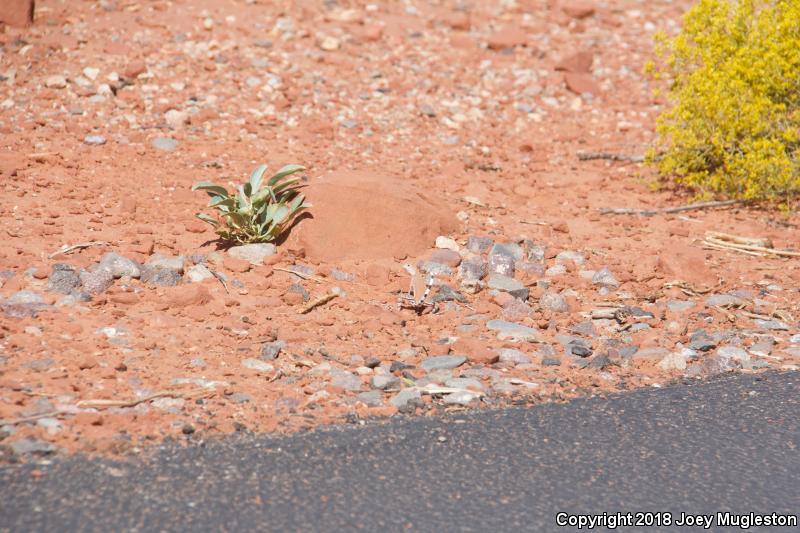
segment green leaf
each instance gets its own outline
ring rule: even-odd
[[[301,165],[287,165],[282,167],[279,171],[268,180],[268,185],[273,186],[279,181],[287,176],[288,176],[297,172],[305,170],[305,167]]]
[[[275,194],[278,196],[285,191],[288,192],[293,189],[299,189],[300,186],[295,185],[301,181],[300,178],[291,178],[278,185],[273,188]]]
[[[228,197],[229,195],[228,191],[223,187],[210,182],[204,181],[195,183],[192,187],[192,191],[200,190],[204,190],[211,196],[219,196]]]
[[[239,185],[238,188],[239,193],[238,196],[240,206],[244,208],[249,208],[250,204],[248,195],[245,192],[243,185]]]
[[[210,224],[215,228],[219,226],[219,222],[215,219],[209,215],[204,213],[197,213],[195,216],[199,219],[204,221]]]
[[[261,163],[251,174],[249,180],[251,187],[251,192],[254,193],[258,192],[260,188],[264,174],[267,169],[267,165]]]
[[[232,208],[234,203],[233,199],[229,197],[213,196],[209,202],[207,207],[214,207],[221,208],[218,206],[223,206],[227,208]]]

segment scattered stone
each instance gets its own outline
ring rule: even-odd
[[[275,341],[267,342],[262,345],[260,355],[260,359],[267,361],[276,360],[282,349],[286,348],[286,343],[283,341],[277,340]]]
[[[100,268],[107,270],[112,274],[113,278],[118,279],[125,276],[132,278],[139,278],[141,274],[140,266],[136,262],[115,253],[109,252],[102,257],[99,264]]]
[[[186,277],[189,282],[194,283],[198,283],[208,279],[214,278],[214,276],[210,270],[206,266],[202,264],[196,264],[186,270]]]
[[[156,137],[151,143],[154,148],[161,151],[168,152],[176,152],[178,145],[178,141],[172,138],[164,137]]]
[[[436,370],[451,369],[456,368],[466,362],[467,358],[463,356],[438,356],[434,357],[430,357],[423,360],[420,367],[427,372],[431,372]]]
[[[611,289],[615,289],[619,287],[620,284],[607,267],[603,267],[603,268],[596,272],[595,273],[592,278],[592,283],[599,286],[604,287]]]
[[[438,276],[450,276],[454,273],[451,267],[447,265],[430,261],[426,261],[420,268],[421,271],[435,277]]]
[[[750,361],[750,356],[746,350],[736,346],[727,345],[719,347],[716,351],[717,356],[727,359],[737,361],[740,363],[745,363]]]
[[[786,331],[790,329],[789,325],[783,322],[775,320],[770,320],[754,319],[754,323],[759,327],[769,330]]]
[[[557,358],[553,357],[543,357],[542,360],[542,365],[545,366],[560,366],[561,362],[561,360]]]
[[[374,369],[380,366],[381,362],[379,358],[373,356],[369,356],[365,359],[364,364],[364,366],[371,369]]]
[[[48,291],[64,294],[68,294],[81,287],[81,280],[79,275],[72,266],[60,263],[53,265],[53,270],[48,278]]]
[[[658,363],[658,367],[666,371],[675,370],[685,370],[687,366],[687,356],[682,352],[672,352],[667,355]]]
[[[355,276],[354,274],[338,270],[339,269],[331,269],[331,275],[335,280],[339,281],[354,282],[355,280]]]
[[[493,246],[494,242],[491,238],[487,237],[475,236],[469,236],[467,240],[467,249],[471,252],[477,254],[481,254],[489,250]]]
[[[486,276],[487,272],[487,264],[478,258],[467,260],[461,263],[459,270],[459,276],[461,280],[462,286],[473,289],[478,287],[482,278]]]
[[[513,277],[514,276],[516,261],[513,255],[494,253],[489,255],[488,268],[490,273],[494,273],[509,277]],[[496,248],[499,245],[495,245]]]
[[[230,256],[226,256],[223,260],[223,264],[224,268],[231,272],[238,273],[244,273],[250,270],[252,265],[248,261],[240,259]]]
[[[697,304],[691,301],[673,300],[667,301],[667,306],[670,311],[677,312],[681,312],[686,311],[692,308]]]
[[[470,389],[480,391],[484,391],[485,389],[483,385],[479,380],[474,378],[469,378],[460,377],[456,378],[449,378],[445,380],[444,385],[447,387],[453,388]]]
[[[399,371],[416,368],[412,365],[408,364],[398,361],[393,361],[390,366],[390,372],[393,373]]]
[[[274,244],[268,243],[253,243],[230,248],[227,253],[235,258],[247,261],[253,265],[259,265],[263,264],[264,259],[275,254],[277,250]]]
[[[84,139],[84,143],[91,146],[100,146],[106,144],[107,140],[104,136],[100,135],[87,135]]]
[[[622,357],[625,358],[635,357],[637,359],[660,360],[670,354],[669,350],[659,347],[648,347],[636,350],[631,353],[630,350],[624,353],[620,350]]]
[[[435,117],[436,113],[434,109],[431,105],[427,104],[422,104],[419,109],[420,113],[428,117]]]
[[[595,355],[588,364],[588,368],[600,370],[604,369],[612,363],[608,355],[604,353]]]
[[[399,388],[400,384],[400,379],[390,374],[385,375],[379,374],[381,375],[376,375],[371,378],[371,387],[374,389],[384,390],[393,389]]]
[[[163,256],[159,254],[155,254],[150,257],[146,263],[146,266],[153,267],[170,269],[182,274],[184,273],[185,261],[185,256]]]
[[[461,264],[462,258],[458,252],[447,249],[438,249],[433,252],[429,258],[429,261],[446,265],[450,267],[457,267]]]
[[[566,348],[572,354],[583,358],[588,357],[593,353],[590,347],[586,345],[585,341],[581,339],[572,339],[568,344]]]
[[[502,320],[490,320],[486,325],[488,329],[498,332],[496,337],[500,340],[509,340],[513,342],[535,342],[537,337],[537,332],[532,328],[519,324]]]
[[[265,373],[270,373],[274,372],[274,366],[261,360],[252,358],[247,358],[242,361],[241,364],[243,367]]]
[[[539,303],[543,309],[558,313],[562,313],[569,312],[569,306],[563,295],[549,291],[545,291],[540,298]]]
[[[711,296],[704,301],[707,306],[719,306],[723,307],[740,303],[741,299],[735,296],[728,294],[719,294]]]
[[[512,278],[498,274],[491,274],[487,283],[489,288],[498,290],[509,293],[516,298],[525,301],[528,299],[529,293],[529,289],[522,283]]]
[[[435,248],[440,249],[444,249],[453,251],[458,252],[460,248],[456,241],[450,238],[443,236],[438,236],[435,241]]]
[[[395,408],[400,409],[407,406],[412,401],[421,399],[421,391],[414,389],[403,389],[390,399],[390,402]]]
[[[82,271],[79,276],[84,290],[90,294],[100,294],[104,292],[113,285],[114,278],[111,272],[103,268],[95,268],[94,270],[88,271]]]
[[[555,259],[557,263],[563,264],[567,262],[573,262],[577,266],[583,266],[585,262],[585,258],[581,253],[573,251],[563,251],[558,253]]]
[[[189,116],[187,112],[174,109],[170,109],[164,114],[164,118],[168,126],[173,129],[177,129],[181,127],[188,122]]]
[[[530,364],[532,361],[530,357],[523,352],[513,349],[504,348],[497,350],[499,357],[499,362],[502,363],[517,365],[522,364]]]
[[[430,298],[431,303],[437,303],[451,301],[455,301],[463,303],[467,303],[468,299],[461,293],[447,285],[440,285],[436,294]]]
[[[299,294],[303,302],[309,301],[310,297],[310,293],[303,286],[298,283],[294,283],[290,285],[286,292],[288,296],[288,294]]]
[[[53,89],[61,89],[66,88],[67,84],[67,80],[64,76],[60,75],[53,75],[46,78],[45,83],[45,87]]]
[[[63,423],[56,418],[48,417],[37,419],[37,425],[44,428],[49,435],[54,435],[58,433],[63,430]]]

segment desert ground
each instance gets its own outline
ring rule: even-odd
[[[760,239],[769,250],[786,251],[796,245],[798,215],[741,205],[673,212],[656,211],[693,203],[692,192],[653,186],[658,176],[640,158],[653,143],[655,118],[669,103],[656,97],[642,66],[652,57],[654,32],[676,33],[689,0],[580,2],[532,0],[484,1],[39,0],[33,26],[0,30],[0,461],[12,461],[73,452],[123,455],[140,452],[165,439],[189,442],[233,432],[293,432],[330,424],[360,424],[392,417],[559,401],[731,372],[797,370],[800,360],[797,256],[723,247],[711,232]],[[313,208],[275,245],[226,248],[194,213],[209,212],[206,195],[190,188],[203,179],[233,188],[262,162],[274,171],[290,162],[305,165],[305,190]],[[403,265],[415,268],[430,290],[425,301],[408,302],[411,275]],[[657,210],[653,213],[615,213],[606,209]]]

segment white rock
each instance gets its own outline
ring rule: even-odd
[[[91,67],[87,67],[83,69],[83,73],[86,77],[87,78],[94,81],[97,77],[99,73],[99,69],[97,68]]]
[[[203,281],[214,277],[210,270],[204,265],[200,264],[192,266],[188,269],[186,273],[186,277],[189,282],[195,283]]]
[[[65,77],[60,75],[53,75],[46,78],[45,82],[45,86],[49,88],[62,89],[67,86],[67,81]]]
[[[458,252],[460,248],[456,241],[450,238],[443,236],[438,236],[435,241],[435,247],[439,249],[446,249]]]
[[[171,128],[175,129],[179,128],[185,124],[188,120],[188,113],[179,110],[171,109],[165,113],[165,119],[167,123]]]

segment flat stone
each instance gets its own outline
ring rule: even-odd
[[[30,454],[43,455],[48,455],[54,453],[57,449],[54,445],[48,442],[31,438],[24,438],[13,442],[9,444],[13,452],[17,455],[26,455]]]
[[[583,254],[579,252],[573,251],[563,251],[558,253],[556,257],[556,262],[561,264],[572,261],[576,266],[582,266],[585,262],[585,258]]]
[[[331,385],[340,388],[351,391],[357,391],[361,390],[363,384],[361,378],[349,372],[343,371],[331,371]]]
[[[113,285],[114,278],[111,272],[102,268],[96,268],[95,270],[89,271],[82,271],[79,276],[82,284],[83,290],[91,294],[100,294],[104,292]]]
[[[182,275],[184,273],[185,261],[185,256],[165,256],[158,254],[154,254],[146,261],[146,266],[170,269],[175,271]]]
[[[379,407],[383,406],[383,402],[382,393],[378,390],[373,390],[371,391],[363,392],[356,395],[356,400],[362,402],[366,405],[370,407]]]
[[[504,244],[498,243],[492,246],[489,256],[501,255],[512,258],[515,262],[523,260],[524,252],[521,246],[515,243],[508,243]]]
[[[91,146],[100,146],[106,144],[107,140],[104,136],[100,135],[87,135],[84,139],[84,143]]]
[[[509,255],[495,254],[489,256],[488,267],[489,272],[509,277],[513,277],[515,272],[515,267],[516,263],[514,258]]]
[[[521,351],[513,349],[504,348],[497,350],[499,357],[499,362],[503,363],[516,365],[521,364],[530,364],[532,361],[530,357]]]
[[[509,340],[517,342],[534,342],[537,337],[537,332],[532,328],[519,324],[502,320],[495,319],[487,322],[486,327],[491,330],[496,331],[498,340]]]
[[[429,299],[433,303],[437,303],[451,301],[455,301],[463,303],[468,302],[468,299],[460,292],[447,285],[439,285],[437,293]]]
[[[741,363],[748,362],[750,361],[750,356],[747,351],[739,347],[727,345],[719,347],[716,351],[716,354],[720,357],[735,360]]]
[[[667,355],[656,365],[663,370],[685,370],[687,366],[687,358],[680,352],[672,352]]]
[[[509,293],[516,298],[525,301],[529,295],[529,289],[523,284],[513,278],[498,274],[490,274],[488,281],[488,286],[490,289],[494,289]]]
[[[230,248],[227,253],[235,258],[247,261],[253,265],[262,265],[264,259],[273,255],[276,253],[277,249],[275,245],[270,243],[253,243]]]
[[[424,359],[421,364],[421,368],[427,372],[431,372],[437,370],[456,368],[466,362],[467,358],[463,356],[438,356]]]
[[[467,249],[471,252],[478,254],[484,253],[490,249],[494,243],[492,239],[488,237],[478,236],[469,236],[467,239]]]
[[[704,330],[701,329],[694,332],[690,337],[690,341],[688,347],[693,350],[702,351],[707,351],[712,349],[718,344],[713,338],[706,334]]]
[[[634,352],[631,356],[637,359],[655,359],[660,360],[670,354],[669,350],[659,347],[645,347],[647,348],[642,348]]]
[[[148,265],[144,265],[141,269],[141,273],[140,278],[142,282],[159,286],[175,286],[181,283],[182,276],[178,271],[168,268]]]
[[[5,303],[15,305],[45,305],[44,299],[38,294],[34,292],[26,290],[22,290],[15,293],[5,301]]]
[[[735,304],[741,302],[741,299],[735,296],[728,294],[719,294],[708,297],[705,301],[706,306],[725,306]]]
[[[430,261],[426,261],[422,266],[420,270],[423,272],[435,277],[436,276],[450,276],[454,273],[451,267],[447,265]]]
[[[670,311],[677,312],[682,312],[688,310],[696,306],[695,302],[689,301],[675,300],[671,300],[667,302],[667,306]]]
[[[444,381],[444,385],[447,387],[453,388],[470,389],[479,391],[483,391],[486,389],[483,385],[478,379],[474,378],[469,378],[460,377],[456,378],[449,378]]]
[[[241,365],[246,368],[254,370],[265,373],[270,373],[274,372],[274,366],[261,360],[253,358],[248,358],[241,361]]]
[[[754,323],[759,327],[769,330],[786,331],[790,329],[789,325],[783,322],[775,320],[768,320],[754,319]]]
[[[619,287],[620,284],[607,267],[603,267],[603,268],[595,272],[592,278],[592,283],[599,286],[604,287],[611,289],[615,289]]]
[[[139,278],[141,273],[138,263],[113,252],[110,252],[103,255],[100,261],[99,266],[104,269],[109,271],[116,280],[124,276],[132,278]]]
[[[435,241],[435,248],[440,249],[444,249],[453,251],[458,252],[460,248],[456,241],[450,238],[443,236],[438,236]]]
[[[158,150],[171,153],[176,151],[178,146],[178,141],[172,138],[166,137],[157,137],[150,143],[154,148]]]
[[[79,274],[71,267],[67,268],[60,268],[52,271],[48,278],[48,291],[64,294],[68,294],[81,287],[81,280]],[[62,266],[68,267],[66,264]]]
[[[433,262],[446,265],[452,267],[457,267],[461,264],[462,258],[458,252],[450,249],[437,249],[430,256],[429,260]]]

